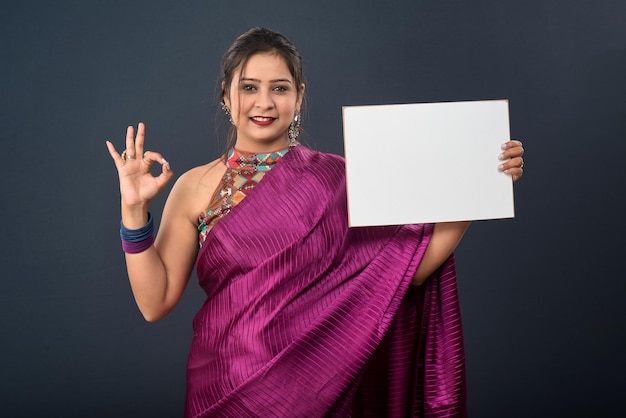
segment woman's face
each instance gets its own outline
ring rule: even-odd
[[[301,86],[301,93],[298,93],[294,80],[283,58],[276,54],[270,53],[258,53],[249,58],[242,72],[241,68],[236,71],[224,99],[226,105],[230,108],[232,119],[237,131],[236,147],[241,150],[252,152],[271,152],[286,147],[289,143],[288,129],[293,119],[295,110],[300,108],[304,86]]]

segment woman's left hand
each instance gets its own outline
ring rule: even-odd
[[[499,171],[503,172],[512,176],[513,183],[516,181],[522,176],[523,172],[524,161],[523,159],[524,149],[521,141],[515,140],[510,140],[502,145],[502,152],[499,156],[499,158],[502,162],[498,167]]]

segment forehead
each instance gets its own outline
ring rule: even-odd
[[[246,62],[244,67],[239,69],[238,73],[239,77],[234,78],[252,78],[260,80],[288,79],[292,81],[294,80],[285,61],[281,56],[275,53],[268,52],[266,53],[257,53],[251,56]]]

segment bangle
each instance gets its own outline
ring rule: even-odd
[[[125,227],[121,221],[120,224],[120,235],[124,252],[133,254],[142,252],[148,249],[153,244],[154,240],[153,234],[154,228],[153,223],[153,219],[150,213],[148,213],[148,222],[141,228],[132,230]]]
[[[130,254],[135,254],[143,252],[152,246],[154,239],[151,234],[146,240],[138,242],[131,242],[127,241],[122,238],[122,248],[125,253]]]

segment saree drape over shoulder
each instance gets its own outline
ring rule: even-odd
[[[462,334],[453,257],[420,287],[411,286],[411,280],[423,256],[432,233],[432,224],[348,229],[344,159],[340,157],[316,152],[298,145],[286,154],[245,199],[211,229],[199,254],[195,270],[208,298],[194,319],[194,335],[188,363],[186,417],[278,417],[369,416],[376,417],[437,416],[465,416],[465,376]],[[371,210],[383,210],[390,201],[381,195],[380,206]]]

